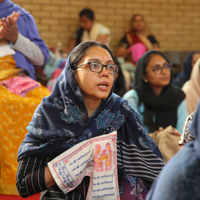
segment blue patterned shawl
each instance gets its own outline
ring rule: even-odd
[[[156,178],[163,166],[162,155],[154,142],[145,131],[142,122],[138,115],[130,105],[128,105],[127,101],[121,98],[112,92],[113,88],[107,98],[102,100],[101,104],[94,114],[89,119],[81,92],[71,69],[68,58],[65,68],[59,77],[50,96],[44,98],[41,103],[37,108],[33,116],[32,120],[27,128],[28,132],[22,144],[19,149],[18,156],[18,160],[26,156],[37,155],[43,156],[54,155],[58,155],[75,145],[84,140],[104,134],[110,133],[116,130],[117,132],[118,167],[124,171],[128,175],[146,179],[152,181]]]

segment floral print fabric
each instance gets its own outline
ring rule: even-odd
[[[194,135],[193,137],[189,130],[189,126],[194,117],[195,113],[196,112],[194,112],[190,114],[187,118],[185,122],[184,129],[183,127],[183,132],[181,138],[181,140],[177,143],[180,145],[184,145],[189,142],[192,141],[194,141],[195,140]]]

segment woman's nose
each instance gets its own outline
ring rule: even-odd
[[[103,68],[101,72],[100,73],[101,76],[108,76],[109,74],[107,70],[106,66],[103,66]]]
[[[168,72],[168,70],[166,68],[162,67],[161,70],[161,74],[163,74],[164,72],[164,74]]]

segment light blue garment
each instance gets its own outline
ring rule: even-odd
[[[157,179],[154,183],[152,187],[147,196],[146,200],[200,200],[200,162],[198,158],[197,154],[194,148],[194,142],[189,143],[170,160],[163,169]]]
[[[144,121],[144,117],[142,113],[144,112],[144,103],[141,103],[140,107],[138,107],[139,100],[137,92],[133,89],[129,91],[122,97],[127,100],[128,100],[129,103],[139,115],[142,120],[143,121]],[[183,101],[182,101],[178,107],[177,112],[178,112],[177,117],[177,122],[176,129],[181,133],[182,133],[185,121],[188,115],[187,107],[186,104],[185,100]],[[144,126],[147,133],[149,133],[149,131],[148,127]]]

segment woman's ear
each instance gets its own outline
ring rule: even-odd
[[[143,74],[142,77],[143,81],[147,83],[148,81],[147,75],[145,74]]]

